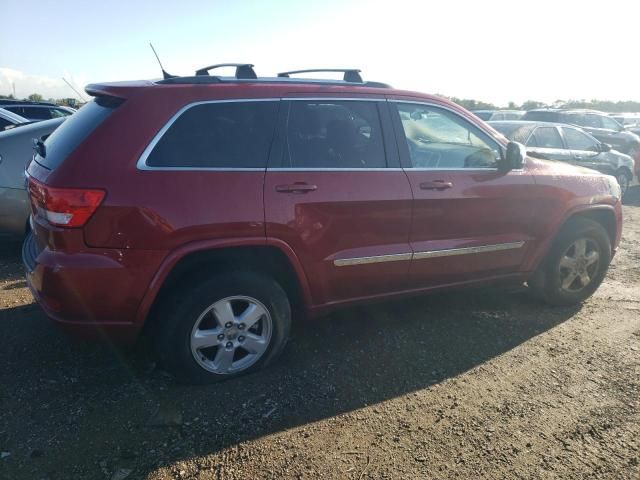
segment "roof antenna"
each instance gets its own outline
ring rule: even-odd
[[[162,74],[163,74],[163,78],[166,79],[174,78],[177,76],[173,75],[172,75],[165,71],[160,60],[158,55],[157,55],[156,51],[151,42],[150,41],[150,46],[161,68]]]

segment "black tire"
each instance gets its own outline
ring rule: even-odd
[[[624,197],[628,190],[633,177],[632,173],[628,170],[624,168],[619,168],[615,173],[615,177],[621,189],[621,196]]]
[[[282,351],[290,335],[291,319],[291,308],[287,295],[277,282],[267,276],[248,272],[230,272],[203,279],[190,287],[182,288],[173,295],[166,313],[160,314],[159,323],[155,336],[155,349],[162,366],[180,382],[196,384],[211,383],[253,372],[271,363]],[[195,325],[201,314],[217,301],[237,296],[243,296],[258,300],[268,311],[271,321],[271,333],[268,345],[257,361],[245,369],[233,373],[221,374],[210,371],[201,365],[192,352],[191,336]]]
[[[572,305],[580,303],[592,295],[597,289],[605,277],[611,258],[611,243],[608,235],[602,225],[594,221],[582,218],[575,218],[568,221],[561,229],[547,255],[535,273],[528,281],[528,285],[535,297],[553,305]],[[581,288],[582,279],[577,276],[574,284],[575,291],[568,291],[572,287],[563,288],[562,283],[571,273],[561,266],[561,260],[578,240],[584,239],[593,250],[598,250],[598,260],[594,267],[586,267],[587,269],[592,268],[588,274],[591,281]]]

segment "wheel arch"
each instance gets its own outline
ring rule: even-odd
[[[301,264],[292,249],[285,243],[276,239],[253,238],[206,242],[199,242],[181,247],[171,252],[165,259],[154,277],[140,306],[136,318],[136,323],[142,326],[153,316],[169,292],[181,285],[187,280],[191,280],[212,271],[237,270],[260,272],[273,276],[289,295],[292,302],[292,310],[301,309],[306,312],[311,305],[311,299],[308,281]]]
[[[615,249],[619,239],[617,214],[614,207],[610,205],[595,205],[591,206],[582,206],[567,212],[554,230],[539,247],[533,256],[533,260],[528,270],[535,272],[538,268],[540,264],[547,255],[559,233],[566,224],[572,220],[578,218],[585,218],[596,222],[603,226],[611,242],[612,249]]]

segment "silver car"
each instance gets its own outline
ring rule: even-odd
[[[14,127],[21,124],[30,122],[31,121],[17,114],[3,108],[0,108],[0,132]]]
[[[57,118],[40,122],[20,126],[0,132],[0,234],[7,234],[24,235],[28,227],[29,205],[25,185],[24,169],[27,163],[33,157],[33,139],[45,140],[60,124],[64,122],[66,118]]]

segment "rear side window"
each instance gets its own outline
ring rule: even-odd
[[[291,101],[287,124],[287,147],[285,151],[284,166],[294,168],[325,168],[332,169],[383,168],[387,166],[381,125],[376,102],[368,101]]]
[[[4,130],[6,126],[13,125],[12,122],[0,117],[0,131]]]
[[[222,102],[198,104],[187,109],[173,122],[157,143],[146,160],[147,167],[171,168],[266,168],[270,147],[274,132],[279,101],[249,101],[247,102]]]
[[[550,111],[527,111],[521,119],[523,120],[549,122],[553,122],[556,121],[556,112]]]
[[[46,168],[53,170],[62,163],[73,150],[101,123],[108,117],[114,108],[99,105],[96,101],[91,101],[79,109],[75,114],[68,117],[50,136],[45,142],[46,150],[46,157],[36,155],[35,159],[38,163]]]
[[[44,120],[52,118],[49,107],[22,107],[23,112],[24,113],[20,114],[27,118],[37,120]]]

